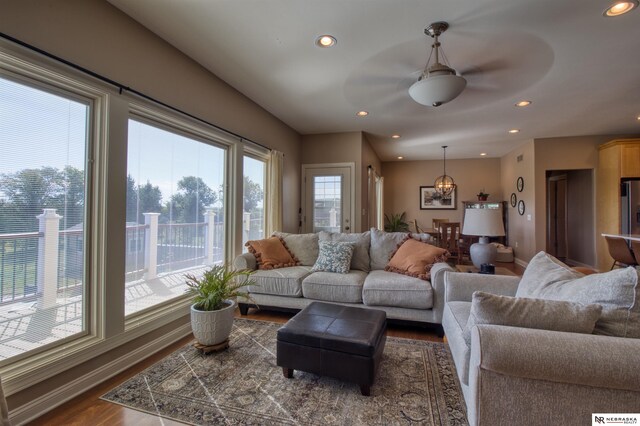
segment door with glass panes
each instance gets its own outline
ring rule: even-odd
[[[318,232],[323,230],[329,232],[353,232],[353,226],[352,173],[353,169],[352,165],[344,166],[329,166],[325,167],[305,165],[304,170],[303,208],[302,217],[302,228],[304,232]]]

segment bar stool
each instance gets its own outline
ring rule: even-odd
[[[623,238],[604,236],[607,243],[610,256],[614,259],[611,270],[617,265],[622,267],[631,266],[637,266],[638,263],[627,243]]]

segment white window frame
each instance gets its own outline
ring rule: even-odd
[[[72,355],[92,347],[104,339],[103,303],[104,277],[100,272],[104,269],[103,258],[99,254],[105,250],[105,197],[104,184],[106,176],[106,133],[109,98],[112,92],[106,87],[79,73],[61,69],[59,65],[16,49],[3,40],[0,44],[0,76],[45,91],[89,104],[88,142],[86,146],[85,173],[87,177],[85,185],[84,271],[84,315],[83,322],[85,330],[77,335],[59,340],[0,362],[0,373],[6,393],[11,394],[28,387],[65,370],[78,363]]]
[[[86,334],[71,337],[12,358],[5,362],[0,362],[0,375],[5,394],[9,396],[71,369],[129,342],[143,337],[151,339],[155,345],[173,341],[188,334],[190,327],[188,323],[183,323],[169,334],[156,339],[150,333],[177,320],[182,320],[189,312],[189,303],[185,297],[124,317],[124,251],[120,243],[124,244],[126,175],[127,123],[132,114],[154,120],[154,125],[168,126],[175,133],[177,129],[192,138],[227,149],[225,161],[225,233],[228,244],[225,249],[225,260],[230,261],[240,252],[241,220],[242,196],[240,190],[242,183],[242,161],[245,145],[240,138],[191,117],[127,92],[123,93],[111,85],[80,71],[8,41],[0,39],[0,73],[14,80],[24,79],[30,85],[49,91],[58,91],[66,97],[74,94],[83,100],[90,99],[92,106],[88,152],[86,193],[85,262],[87,280],[85,295]],[[144,344],[115,364],[110,363],[79,379],[60,388],[58,394],[92,380],[119,366],[124,368],[137,353],[145,354],[149,344]],[[15,414],[16,418],[29,418],[28,408],[46,402],[34,401],[23,406]]]
[[[224,163],[224,169],[225,182],[224,186],[225,238],[233,232],[226,218],[232,217],[233,206],[227,202],[229,193],[229,172],[233,146],[240,142],[236,138],[191,118],[165,108],[140,101],[137,97],[130,95],[132,99],[129,104],[129,114],[127,118],[141,122],[197,141],[205,144],[225,150]],[[176,320],[188,313],[190,302],[189,296],[184,295],[162,302],[150,307],[125,316],[125,331],[145,325],[154,325],[159,321]],[[225,247],[225,262],[233,258],[228,243]],[[122,276],[122,285],[126,284]]]

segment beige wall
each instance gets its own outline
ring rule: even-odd
[[[297,231],[297,208],[299,204],[300,160],[299,135],[278,119],[173,47],[103,0],[3,0],[0,18],[2,32],[88,69],[245,137],[285,153],[284,166],[284,231]]]
[[[362,212],[362,199],[363,180],[362,171],[362,151],[363,139],[362,132],[345,132],[337,133],[306,135],[302,136],[301,151],[301,164],[349,163],[355,163],[355,194],[352,196],[355,201],[355,219],[354,232],[360,232],[364,223]]]
[[[536,231],[536,251],[546,250],[547,241],[547,220],[546,213],[547,209],[546,194],[546,172],[556,170],[597,169],[598,155],[597,146],[611,139],[607,136],[584,136],[582,137],[548,138],[535,140],[535,184],[536,189],[535,196],[536,202],[534,216]],[[592,203],[590,215],[595,215],[595,205]],[[595,239],[595,228],[589,230]],[[592,193],[596,188],[592,186]],[[573,220],[569,216],[569,221]]]
[[[547,205],[546,175],[548,171],[577,170],[592,170],[592,183],[597,178],[598,146],[613,139],[629,136],[611,135],[585,136],[535,139],[515,149],[501,158],[502,188],[507,199],[512,191],[525,201],[526,211],[524,216],[519,216],[516,209],[509,209],[510,241],[517,259],[527,262],[539,251],[546,250],[547,238],[547,219],[546,215]],[[584,223],[584,215],[588,219],[591,214],[595,217],[595,185],[591,186],[589,199],[593,200],[589,211],[583,211],[579,222]],[[523,193],[516,193],[515,182],[518,176],[524,176],[525,186]],[[582,231],[585,241],[599,238],[592,226],[592,229]],[[585,252],[576,255],[581,257],[580,262],[590,264],[591,254]],[[523,154],[523,162],[517,162],[517,156]],[[573,191],[584,190],[584,188],[577,189],[574,185]],[[580,244],[576,240],[571,245]],[[597,264],[597,257],[592,264]],[[531,221],[527,220],[531,213]],[[582,198],[581,203],[587,202]],[[579,223],[575,226],[584,226]]]
[[[508,205],[509,234],[508,243],[513,249],[515,258],[522,262],[527,262],[536,254],[535,241],[535,225],[533,212],[535,211],[534,146],[534,141],[529,141],[500,158],[501,186],[505,199],[510,201],[511,194],[515,193],[518,200],[523,200],[525,204],[525,214],[521,216],[515,208]],[[518,177],[522,177],[524,181],[524,188],[522,192],[517,192],[516,183]],[[528,220],[528,215],[531,215],[531,220]],[[518,156],[522,156],[519,162]]]
[[[462,222],[462,212],[461,201],[477,200],[476,194],[482,190],[490,194],[489,201],[500,201],[505,200],[500,184],[500,159],[493,158],[466,160],[448,160],[446,164],[446,171],[454,180],[457,185],[457,208],[453,210],[420,210],[419,197],[419,186],[432,186],[435,179],[443,173],[443,162],[439,160],[425,161],[398,161],[382,163],[382,175],[384,179],[384,209],[386,214],[392,214],[405,212],[413,230],[413,220],[416,218],[420,227],[431,227],[433,218],[446,218],[451,221]]]
[[[568,206],[567,211],[568,218],[571,222],[567,229],[568,249],[568,260],[573,262],[592,267],[596,266],[596,257],[595,244],[596,234],[589,230],[595,230],[595,210],[594,189],[595,185],[594,174],[595,170],[575,170],[567,172],[567,202]]]

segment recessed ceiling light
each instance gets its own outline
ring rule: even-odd
[[[482,152],[481,154],[480,152],[480,156],[485,156],[488,154],[486,152]]]
[[[397,159],[401,160],[405,157],[402,156],[398,156]]]
[[[607,17],[614,17],[622,15],[629,12],[638,6],[638,0],[624,0],[622,1],[618,1],[604,11],[603,15]]]
[[[390,137],[393,139],[399,139],[401,136],[399,134],[395,134]]]
[[[333,47],[337,42],[336,38],[330,35],[321,35],[316,39],[315,43],[318,47],[325,48]]]
[[[527,106],[531,104],[531,101],[527,100],[523,100],[516,103],[515,106],[519,107],[523,107]]]
[[[512,129],[508,131],[508,132],[512,134],[518,133],[521,131],[518,129]]]
[[[637,121],[638,119],[640,122],[640,115],[638,115],[637,117]]]
[[[360,117],[364,117],[368,115],[369,113],[369,112],[362,110],[363,111],[359,111],[355,114]]]

